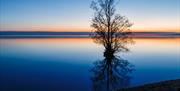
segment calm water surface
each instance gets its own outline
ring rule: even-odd
[[[104,50],[103,46],[95,44],[92,39],[86,38],[59,38],[55,39],[0,39],[0,90],[3,91],[11,90],[16,91],[92,91],[92,83],[90,78],[92,74],[89,70],[93,67],[93,62],[103,59],[103,54]],[[131,86],[134,86],[166,80],[170,80],[180,78],[180,38],[164,39],[134,39],[135,43],[134,45],[128,45],[131,51],[127,53],[118,53],[121,57],[128,60],[132,64],[133,64],[135,69],[132,74]]]

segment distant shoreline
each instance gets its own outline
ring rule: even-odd
[[[22,32],[6,31],[1,31],[0,34],[0,38],[90,38],[90,36],[89,35],[93,33],[89,32]],[[174,32],[135,32],[131,34],[130,37],[135,38],[180,38],[180,33]]]

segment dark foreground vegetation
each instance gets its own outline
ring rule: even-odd
[[[141,86],[135,87],[125,89],[121,89],[117,91],[180,91],[180,79],[176,79],[178,80],[174,80],[159,82],[157,83],[149,84]]]

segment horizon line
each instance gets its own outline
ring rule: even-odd
[[[29,33],[27,32],[32,33],[39,33],[37,32],[41,33],[45,32],[50,33],[94,33],[90,31],[0,31],[1,33],[4,32],[16,32],[19,33],[17,32],[21,33],[19,32]],[[130,31],[133,33],[180,33],[180,31]]]

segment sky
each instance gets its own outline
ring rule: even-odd
[[[59,31],[68,32],[91,31],[91,27],[90,27],[92,16],[93,18],[93,11],[90,7],[91,1],[93,0],[0,0],[0,31]],[[137,32],[153,32],[157,31],[164,32],[180,32],[180,0],[120,0],[120,1],[117,7],[117,13],[127,17],[134,25],[131,27],[132,31]]]

